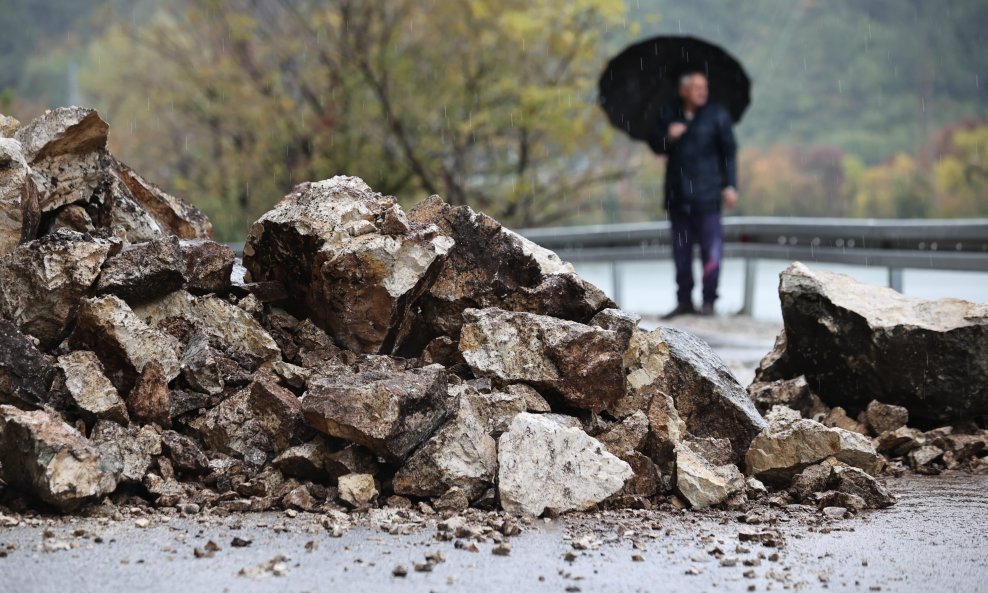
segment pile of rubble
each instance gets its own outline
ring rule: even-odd
[[[753,400],[707,343],[670,327],[647,332],[567,263],[482,214],[432,196],[407,212],[354,177],[301,184],[251,227],[240,263],[228,248],[209,239],[211,228],[203,214],[143,180],[106,152],[107,125],[91,109],[52,110],[0,142],[0,469],[5,504],[21,508],[41,502],[68,511],[86,503],[139,501],[192,513],[208,508],[233,510],[365,508],[380,504],[461,510],[471,506],[531,515],[608,507],[743,506],[752,498],[861,509],[894,502],[876,477],[886,464],[874,443],[809,392],[827,384],[806,368],[795,381],[786,374],[800,368],[793,339],[763,364]],[[864,414],[882,449],[899,453],[908,448],[898,409],[874,404]],[[911,461],[926,446],[942,449],[938,461],[980,459],[981,450],[957,453],[960,431],[912,434]]]

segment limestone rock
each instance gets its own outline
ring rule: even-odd
[[[896,430],[906,425],[909,418],[908,410],[905,407],[885,404],[873,399],[868,405],[866,411],[866,417],[868,425],[877,436],[883,433]]]
[[[427,287],[454,242],[434,225],[386,225],[388,214],[394,212],[395,200],[376,193],[359,178],[338,176],[327,180],[299,185],[276,206],[252,225],[244,249],[244,263],[252,281],[281,281],[290,294],[297,295],[296,304],[304,314],[332,335],[337,343],[353,351],[370,353],[391,352],[407,318],[410,306]]]
[[[719,465],[707,459],[687,442],[683,442],[675,449],[676,469],[676,491],[691,507],[700,508],[721,504],[734,494],[745,490],[745,478],[733,463]]]
[[[58,357],[58,364],[65,376],[65,384],[76,409],[89,419],[109,419],[126,426],[129,421],[126,405],[116,389],[104,373],[103,367],[94,351],[78,350]]]
[[[988,306],[952,299],[930,301],[908,297],[888,288],[865,285],[843,275],[814,270],[798,262],[783,271],[779,288],[786,334],[784,361],[774,365],[773,373],[787,377],[805,375],[812,389],[829,405],[841,405],[853,413],[863,410],[872,399],[907,408],[912,419],[941,424],[988,414],[988,327]]]
[[[773,407],[777,405],[783,405],[798,411],[804,418],[815,419],[818,414],[826,414],[826,405],[812,392],[805,377],[801,376],[792,379],[782,379],[766,382],[755,382],[748,386],[747,390],[756,407],[760,413],[765,414]]]
[[[426,439],[443,423],[449,412],[447,398],[447,377],[443,370],[431,367],[397,372],[369,372],[316,378],[302,399],[302,408],[305,420],[309,425],[323,433],[363,445],[381,456],[391,460],[404,460],[412,450]]]
[[[138,484],[144,479],[156,457],[162,453],[161,437],[152,426],[126,427],[110,420],[101,420],[96,422],[90,434],[90,439],[107,463],[114,467],[114,472],[121,483]]]
[[[623,401],[619,400],[615,407],[646,409],[657,391],[672,396],[677,413],[691,433],[698,437],[728,438],[731,442],[735,453],[735,464],[742,460],[750,442],[765,427],[765,423],[747,394],[718,355],[703,341],[689,333],[671,328],[661,327],[651,332],[638,332],[632,337],[630,345],[624,356],[624,365],[628,370],[629,390]]]
[[[40,407],[51,400],[53,384],[57,378],[58,370],[52,357],[39,350],[35,341],[25,335],[10,321],[0,318],[0,403],[16,404],[20,407]]]
[[[817,422],[806,419],[782,419],[773,420],[753,441],[746,457],[747,473],[760,479],[778,483],[787,481],[807,466],[831,457],[874,474],[881,470],[883,462],[868,439],[862,435],[837,428],[829,428]]]
[[[619,491],[633,474],[631,466],[608,452],[600,442],[584,433],[580,428],[567,426],[546,415],[523,413],[516,416],[506,433],[501,436],[498,443],[498,485],[501,504],[507,512],[540,516],[547,508],[559,512],[587,509]]]
[[[579,277],[571,265],[559,259],[557,255],[505,228],[495,220],[466,206],[454,207],[445,203],[437,196],[432,196],[411,210],[408,217],[415,224],[436,225],[455,242],[434,280],[416,304],[422,313],[416,316],[414,331],[410,331],[403,349],[407,355],[416,356],[431,339],[444,335],[459,341],[464,310],[496,307],[504,310],[526,312],[586,323],[599,311],[616,305],[598,288]]]
[[[99,275],[104,261],[119,249],[119,244],[111,240],[98,238],[62,229],[52,234],[18,246],[10,253],[0,259],[0,314],[15,322],[21,330],[38,338],[45,347],[59,342],[75,314],[81,298],[85,296]]]
[[[615,424],[596,437],[612,453],[619,457],[621,457],[630,452],[639,451],[643,446],[650,429],[649,419],[645,412],[638,411]]]
[[[868,508],[884,508],[890,506],[896,502],[895,498],[875,477],[856,467],[850,467],[839,464],[833,467],[831,479],[834,489],[840,492],[861,497],[865,502]]]
[[[833,408],[825,415],[821,421],[825,426],[832,427],[841,428],[848,431],[863,434],[867,434],[867,429],[864,424],[848,416],[847,412],[842,407],[838,406]]]
[[[156,186],[148,182],[127,166],[111,157],[110,172],[121,184],[131,202],[141,211],[148,214],[155,223],[169,233],[183,239],[210,239],[213,234],[212,224],[203,212],[197,208],[165,192]]]
[[[231,275],[235,260],[235,253],[228,246],[208,240],[198,239],[196,240],[181,240],[180,247],[185,266],[186,287],[188,291],[195,294],[222,293],[228,291],[231,285]]]
[[[177,377],[180,371],[180,364],[176,352],[178,345],[174,338],[149,326],[123,301],[112,294],[101,297],[83,300],[79,308],[75,330],[70,337],[70,344],[77,349],[89,349],[96,352],[118,390],[127,392],[151,361],[160,365],[165,384]]]
[[[459,488],[471,502],[481,496],[493,482],[497,463],[497,443],[487,432],[486,427],[472,412],[468,404],[461,402],[459,409],[434,435],[415,451],[396,473],[392,482],[395,494],[420,497],[439,497],[452,487]]]
[[[328,445],[321,437],[317,437],[311,441],[289,447],[279,454],[272,462],[283,474],[290,477],[319,482],[328,482],[331,476],[327,470],[327,466],[330,462]]]
[[[7,138],[0,138],[0,257],[10,252],[20,243],[34,238],[40,221],[39,186],[44,180],[36,179],[23,154],[20,143],[15,140]]]
[[[37,496],[45,502],[62,509],[72,509],[84,502],[111,492],[116,488],[117,481],[112,469],[92,444],[72,427],[43,410],[26,412],[4,404],[0,409],[0,462],[5,480],[18,489]]]
[[[210,344],[209,337],[201,332],[196,332],[186,345],[180,361],[182,377],[193,390],[210,395],[216,395],[223,392],[225,385],[220,359],[221,355]]]
[[[556,393],[572,406],[597,411],[601,410],[624,393],[625,385],[622,361],[623,350],[620,337],[616,332],[546,316],[489,308],[484,310],[469,309],[463,313],[465,322],[461,332],[460,350],[474,374],[492,378],[505,383],[521,382]]]
[[[616,308],[610,308],[602,310],[598,313],[590,320],[589,325],[590,325],[617,332],[622,337],[626,347],[635,333],[641,320],[639,315]]]
[[[163,238],[127,246],[118,254],[108,259],[105,264],[96,286],[96,291],[101,294],[114,294],[131,303],[144,301],[163,296],[181,288],[184,283],[185,262],[176,237],[164,237]]]
[[[338,485],[340,499],[354,507],[364,507],[368,505],[376,499],[378,495],[378,491],[374,477],[369,474],[347,474],[339,478]]]

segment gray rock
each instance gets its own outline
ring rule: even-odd
[[[302,408],[306,422],[321,432],[365,446],[381,456],[394,461],[405,459],[412,450],[430,436],[443,422],[449,412],[447,398],[447,377],[443,369],[427,368],[387,373],[371,372],[316,378],[302,399]]]
[[[189,437],[171,430],[167,430],[162,433],[161,438],[164,449],[175,469],[192,474],[204,474],[209,472],[209,461],[199,444]]]
[[[866,502],[866,508],[884,508],[895,504],[896,499],[875,477],[856,467],[849,467],[839,463],[833,467],[831,480],[834,490],[848,494],[858,496]]]
[[[95,423],[89,438],[99,451],[101,456],[112,465],[120,483],[135,484],[141,483],[154,461],[154,458],[162,453],[161,435],[150,425],[141,427],[126,427],[112,421],[102,420]]]
[[[70,510],[87,501],[111,492],[116,488],[117,482],[113,469],[85,437],[63,421],[42,410],[26,412],[12,406],[2,405],[0,409],[0,462],[5,480],[16,488],[60,509]]]
[[[780,292],[786,337],[784,357],[772,365],[771,378],[765,370],[760,379],[806,376],[811,388],[829,405],[841,405],[855,415],[873,399],[907,408],[912,419],[941,424],[988,414],[988,327],[988,306],[952,299],[929,301],[905,296],[891,289],[863,284],[843,275],[815,270],[797,262],[781,273]]]
[[[0,138],[0,257],[10,252],[20,243],[34,238],[40,221],[39,190],[38,186],[45,184],[43,179],[36,179],[23,154],[20,143],[12,139]]]
[[[80,301],[97,279],[104,261],[119,249],[119,243],[112,240],[102,239],[63,229],[42,238],[19,245],[10,253],[0,259],[0,314],[17,324],[22,331],[39,339],[44,347],[50,347],[61,341],[79,306]]]
[[[475,375],[489,377],[504,383],[521,382],[556,393],[571,406],[600,411],[623,394],[625,389],[624,370],[622,363],[623,348],[620,336],[616,332],[546,316],[489,308],[481,310],[469,309],[463,313],[465,322],[460,336],[460,351]]]
[[[252,225],[244,249],[244,264],[253,282],[279,280],[296,299],[295,303],[311,320],[331,334],[337,343],[353,351],[366,353],[391,352],[406,323],[410,306],[428,287],[454,242],[434,225],[387,225],[395,211],[396,199],[376,193],[359,178],[338,176],[324,181],[300,184],[276,206]]]
[[[793,379],[783,379],[767,382],[755,382],[748,386],[747,391],[760,413],[765,414],[774,406],[781,405],[797,410],[804,418],[815,419],[818,414],[826,414],[826,406],[812,391],[804,376],[800,376]]]
[[[51,401],[53,394],[52,389],[59,371],[54,359],[40,350],[34,340],[24,334],[10,321],[0,318],[0,403],[14,404],[20,407],[39,407]]]
[[[21,127],[21,122],[14,117],[0,114],[0,138],[12,138],[14,135]]]
[[[223,392],[225,385],[220,361],[221,355],[210,344],[209,336],[197,331],[186,345],[180,361],[182,377],[193,390],[210,395],[216,395]]]
[[[127,246],[118,254],[108,259],[105,264],[96,286],[97,294],[114,294],[131,303],[142,302],[163,296],[181,288],[185,281],[185,262],[179,247],[178,239],[174,237],[164,237],[159,239]]]
[[[58,357],[58,364],[65,376],[65,385],[76,409],[89,420],[102,419],[112,420],[125,426],[129,423],[126,405],[116,389],[104,373],[103,367],[94,351],[79,350]]]
[[[894,431],[906,425],[909,418],[908,410],[905,407],[885,404],[873,399],[868,405],[866,411],[866,419],[873,432],[877,435],[890,431]]]
[[[719,464],[705,458],[703,446],[694,448],[690,442],[684,442],[675,448],[676,469],[675,474],[676,492],[694,508],[702,508],[720,504],[736,493],[744,492],[746,485],[744,477],[733,463]]]
[[[589,509],[620,490],[633,473],[630,465],[608,452],[600,442],[584,433],[580,428],[569,426],[546,415],[522,413],[515,417],[508,430],[498,440],[498,485],[500,500],[505,511],[518,514],[539,515],[548,509],[557,512]]]

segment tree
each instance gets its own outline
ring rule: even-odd
[[[611,133],[594,105],[600,36],[620,23],[624,8],[620,0],[431,0],[279,0],[210,0],[202,2],[171,1],[146,24],[117,23],[93,48],[82,82],[113,124],[115,149],[141,170],[207,209],[223,238],[233,238],[296,182],[344,173],[362,176],[378,190],[414,200],[436,192],[455,204],[470,204],[515,225],[549,224],[565,220],[601,184],[624,173],[587,148],[607,146]]]

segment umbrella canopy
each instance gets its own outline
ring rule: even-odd
[[[741,64],[722,48],[697,38],[685,36],[658,36],[629,46],[609,62],[598,83],[600,104],[613,125],[638,140],[646,140],[658,122],[661,108],[672,103],[678,96],[678,82],[682,73],[698,71],[706,74],[709,82],[709,100],[719,103],[729,111],[735,122],[739,122],[750,101],[750,79]]]

